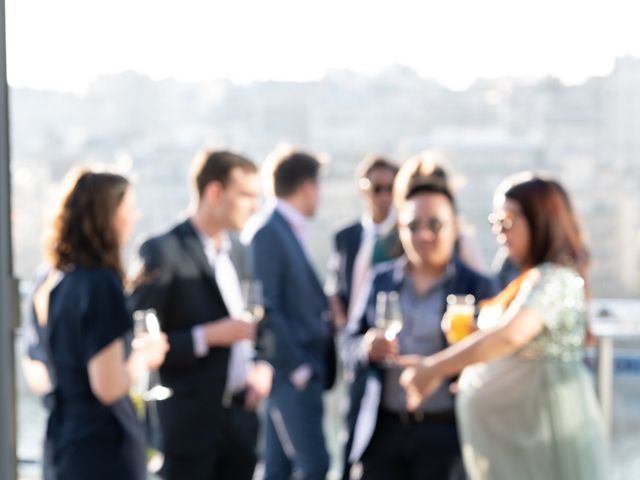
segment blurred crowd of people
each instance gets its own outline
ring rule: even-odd
[[[259,167],[244,155],[224,150],[201,150],[192,163],[192,192],[196,201],[191,213],[166,232],[148,238],[139,249],[134,267],[125,269],[120,256],[138,217],[132,183],[117,173],[86,169],[71,172],[45,241],[46,262],[36,277],[27,327],[24,373],[32,389],[42,396],[49,413],[43,463],[45,479],[144,479],[150,467],[166,480],[251,480],[260,463],[264,480],[326,479],[330,463],[323,431],[323,393],[337,384],[345,386],[343,479],[600,480],[606,478],[607,458],[603,424],[592,383],[583,361],[587,322],[589,256],[567,193],[556,180],[529,171],[507,179],[496,189],[489,221],[502,250],[497,272],[488,271],[475,239],[458,212],[455,180],[445,159],[435,151],[423,152],[399,165],[381,156],[367,156],[356,169],[356,185],[364,206],[362,217],[336,230],[327,280],[320,280],[311,263],[309,223],[321,201],[322,161],[313,153],[278,147]],[[259,209],[263,186],[271,207]]]

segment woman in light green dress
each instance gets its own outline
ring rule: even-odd
[[[586,321],[585,283],[581,275],[586,263],[586,254],[567,195],[557,182],[529,174],[508,180],[499,190],[494,201],[495,212],[491,217],[494,231],[513,259],[521,266],[523,273],[481,311],[478,321],[479,330],[460,342],[433,356],[422,359],[403,373],[401,382],[407,390],[410,408],[416,408],[444,379],[460,373],[456,409],[465,465],[470,480],[604,480],[606,476],[607,449],[602,419],[591,378],[583,362]]]

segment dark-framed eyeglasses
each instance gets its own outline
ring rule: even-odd
[[[503,211],[501,212],[494,212],[488,215],[488,221],[494,233],[499,233],[510,230],[513,226],[515,215],[516,214],[512,212]]]
[[[436,217],[432,217],[421,222],[419,219],[415,219],[406,224],[411,233],[414,234],[418,233],[422,228],[426,229],[435,235],[437,235],[441,232],[445,225],[441,220]]]

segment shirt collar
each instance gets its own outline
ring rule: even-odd
[[[208,235],[198,228],[192,218],[190,221],[192,226],[203,246],[204,250],[207,255],[211,253],[215,255],[226,254],[228,255],[230,252],[232,247],[230,238],[227,232],[223,230],[220,234],[220,247],[217,249],[212,239]]]
[[[361,222],[363,229],[367,232],[374,234],[385,235],[389,233],[396,224],[396,215],[394,210],[391,210],[387,216],[382,222],[378,223],[374,223],[372,217],[368,214],[364,214],[361,218]]]
[[[397,259],[393,269],[393,282],[397,285],[401,284],[405,276],[408,265],[408,260],[405,254]],[[456,273],[456,262],[454,258],[452,258],[446,268],[445,271],[436,284],[439,285],[448,281],[454,277]]]
[[[308,221],[306,217],[290,203],[285,200],[279,198],[276,202],[276,209],[285,219],[288,223],[303,231],[307,229]]]

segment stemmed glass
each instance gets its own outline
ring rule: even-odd
[[[250,323],[255,324],[259,323],[264,318],[264,309],[263,290],[261,281],[253,279],[255,280],[246,280],[242,281],[241,286],[242,295],[244,303],[244,311],[242,315],[242,319]]]
[[[171,397],[173,393],[171,389],[160,384],[157,370],[147,370],[141,374],[137,383],[133,389],[134,404],[137,398],[145,402],[154,401],[161,401]],[[159,340],[161,333],[159,321],[155,309],[146,309],[133,311],[134,327],[134,339],[142,340],[146,338],[153,340]]]
[[[263,319],[265,313],[263,295],[263,290],[261,281],[253,279],[241,281],[241,290],[244,306],[244,310],[241,317],[243,320],[256,325]],[[255,350],[256,346],[256,341],[254,340],[251,345]]]
[[[389,341],[394,340],[400,332],[403,326],[402,317],[400,308],[398,292],[396,291],[387,292],[381,291],[376,295],[376,327],[384,332],[385,338]]]

